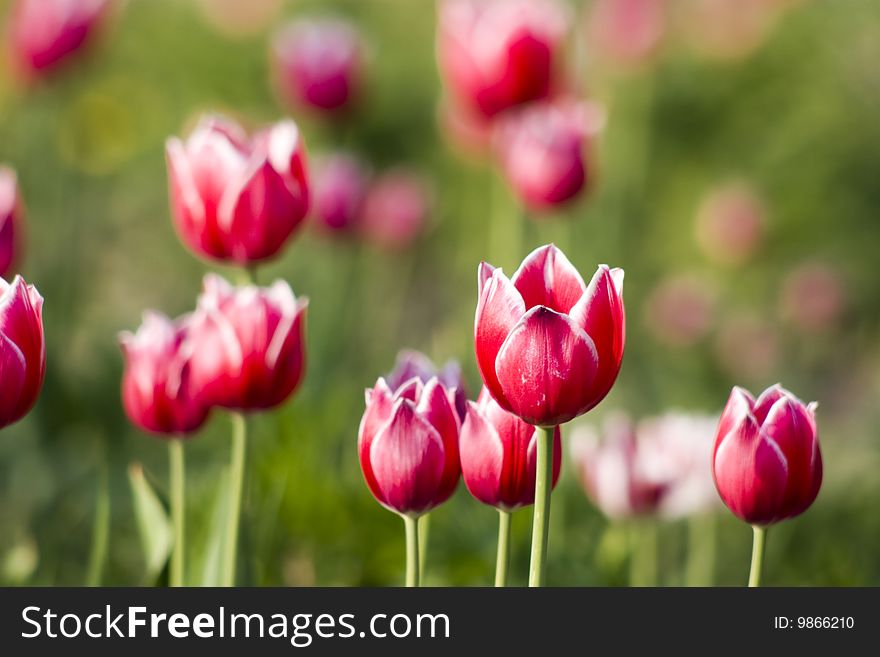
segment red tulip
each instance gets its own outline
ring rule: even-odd
[[[414,350],[406,349],[399,352],[396,361],[394,368],[385,378],[387,384],[392,390],[396,390],[411,379],[416,378],[426,385],[431,378],[437,377],[440,381],[453,395],[455,409],[463,422],[466,413],[467,391],[459,363],[453,359],[448,361],[439,369],[426,355]]]
[[[0,165],[0,277],[5,277],[19,258],[20,234],[20,225],[22,220],[23,208],[19,194],[16,175],[12,169]]]
[[[0,374],[0,429],[21,419],[35,404],[44,381],[46,357],[42,318],[43,299],[33,285],[27,285],[19,275],[10,284],[0,277]]]
[[[462,473],[465,484],[474,497],[484,503],[506,511],[511,511],[534,503],[536,472],[537,428],[501,408],[492,398],[487,389],[483,387],[477,403],[469,402],[466,418],[462,426],[459,447]],[[556,427],[554,436],[553,459],[553,487],[558,480],[561,464],[561,431]]]
[[[799,515],[807,509],[817,497],[822,479],[822,463],[815,418],[816,402],[806,405],[785,389],[777,385],[765,390],[756,401],[747,390],[734,387],[718,426],[713,456],[713,472],[717,489],[723,501],[737,517],[752,525],[765,526]]]
[[[603,57],[624,66],[638,65],[649,59],[658,50],[666,30],[666,0],[599,0],[592,5],[588,17],[589,44]]]
[[[350,105],[360,91],[364,56],[363,47],[358,34],[350,24],[339,20],[325,20],[296,21],[281,29],[273,40],[272,53],[278,85],[284,96],[295,105],[310,107],[320,111],[336,111]]]
[[[211,404],[238,410],[268,409],[279,405],[291,395],[301,381],[305,364],[304,328],[307,298],[296,299],[288,283],[279,280],[266,289],[252,285],[235,288],[217,274],[208,274],[204,280],[204,289],[192,319],[190,331],[193,338],[192,373],[194,384]]]
[[[603,120],[603,112],[595,105],[570,101],[552,101],[532,104],[503,117],[498,124],[495,144],[502,171],[514,191],[526,206],[534,210],[541,210],[561,205],[577,196],[590,182],[593,174],[590,150],[593,139],[601,127]]]
[[[361,221],[361,228],[366,238],[381,247],[392,249],[402,249],[414,241],[423,230],[428,217],[430,202],[428,187],[424,180],[413,172],[403,169],[395,169],[384,174],[372,183],[365,198]]]
[[[55,67],[86,44],[107,14],[111,3],[107,0],[17,0],[12,8],[9,25],[9,42],[14,62],[24,75],[39,75]]]
[[[437,44],[439,66],[444,80],[455,99],[469,110],[490,117],[514,106],[548,96],[553,89],[568,17],[564,7],[555,0],[444,0],[439,7]]]
[[[374,497],[385,507],[402,515],[417,517],[448,499],[456,488],[460,473],[458,446],[460,423],[451,399],[452,394],[435,376],[425,385],[415,378],[393,391],[381,377],[373,389],[366,391],[366,409],[360,425],[358,443],[360,464],[367,484]]]
[[[119,336],[125,362],[122,384],[123,407],[131,422],[145,431],[170,436],[180,436],[193,432],[202,426],[208,415],[209,408],[199,390],[193,386],[191,359],[193,346],[188,331],[189,316],[173,322],[161,313],[149,311],[144,314],[142,325],[134,335],[126,331]]]
[[[245,264],[267,259],[277,254],[306,215],[309,198],[304,145],[296,125],[288,119],[258,132],[250,139],[236,123],[217,117],[204,117],[185,143],[176,138],[168,139],[166,149],[172,209],[177,229],[182,239],[194,252],[205,257]]]
[[[318,225],[324,232],[336,234],[347,234],[353,232],[358,226],[360,215],[367,190],[369,176],[363,165],[355,157],[345,154],[335,154],[319,160],[314,168],[313,179],[313,195],[312,214]]]
[[[499,405],[532,425],[556,426],[583,414],[599,403],[609,392],[619,372],[625,344],[625,320],[622,293],[624,272],[601,264],[588,287],[562,252],[553,245],[541,247],[528,256],[510,280],[502,271],[482,262],[479,269],[479,298],[475,321],[475,348],[477,361],[484,383]]]

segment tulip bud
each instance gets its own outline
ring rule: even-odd
[[[587,30],[589,35],[588,43],[603,59],[625,66],[635,66],[643,63],[654,55],[661,43],[666,31],[666,0],[597,0],[589,9]]]
[[[324,232],[338,235],[353,233],[357,227],[367,188],[369,176],[363,165],[354,157],[344,154],[336,154],[321,159],[316,163],[313,176],[313,204],[312,215],[317,220],[317,224]]]
[[[428,217],[430,203],[428,187],[424,180],[413,172],[401,168],[385,173],[372,183],[365,198],[361,221],[361,226],[366,238],[381,247],[389,249],[402,249],[414,241],[423,230]]]
[[[191,362],[192,342],[188,333],[189,316],[173,322],[161,313],[149,311],[144,314],[142,325],[135,335],[125,331],[120,336],[125,365],[122,383],[122,397],[124,410],[132,423],[146,431],[172,437],[178,437],[196,431],[207,419],[209,408],[199,390],[193,386]]]
[[[454,407],[463,422],[465,417],[467,397],[467,389],[462,374],[460,364],[454,360],[447,361],[440,369],[426,356],[420,352],[413,350],[406,349],[399,352],[396,361],[394,368],[385,378],[387,384],[392,390],[396,390],[411,379],[416,378],[426,385],[431,378],[437,377],[442,384],[453,394]]]
[[[23,216],[23,208],[19,194],[16,175],[12,169],[0,165],[0,278],[8,275],[19,258],[21,220]]]
[[[279,405],[291,395],[301,380],[305,365],[304,328],[307,298],[296,299],[289,285],[279,280],[266,289],[252,285],[235,288],[218,275],[210,274],[204,278],[204,288],[189,326],[193,344],[192,377],[195,386],[210,404],[240,410],[268,409]]]
[[[437,43],[439,68],[445,83],[456,101],[471,111],[490,117],[519,104],[547,97],[553,89],[569,12],[556,0],[444,0],[439,6]]]
[[[21,419],[35,404],[44,381],[46,357],[42,318],[43,299],[33,285],[27,285],[19,275],[10,284],[0,277],[0,374],[0,429]]]
[[[531,424],[548,427],[564,423],[595,407],[609,392],[619,372],[625,344],[625,319],[622,292],[624,271],[601,265],[588,286],[562,252],[553,245],[541,247],[528,256],[510,280],[500,270],[482,262],[478,271],[479,297],[475,321],[475,352],[483,382],[500,406]]]
[[[534,503],[535,491],[538,429],[501,408],[492,398],[487,389],[483,388],[477,403],[468,402],[466,418],[462,426],[459,447],[462,473],[465,484],[474,497],[485,504],[507,511],[511,511]],[[561,464],[561,430],[556,426],[554,436],[553,459],[553,487],[558,480]]]
[[[712,463],[716,487],[723,501],[736,516],[752,525],[765,526],[799,515],[807,509],[817,497],[822,479],[822,462],[815,418],[816,403],[805,404],[779,385],[766,389],[756,401],[748,391],[738,387],[734,388],[718,425]]]
[[[204,117],[185,143],[176,138],[168,139],[166,150],[172,211],[178,232],[185,244],[197,254],[218,260],[246,264],[267,259],[277,254],[306,215],[309,199],[304,146],[296,124],[289,120],[280,122],[261,131],[249,138],[237,124],[218,117]]]
[[[111,4],[110,0],[17,0],[11,10],[8,36],[12,59],[20,73],[27,77],[43,74],[54,68],[85,45],[107,15]]]
[[[593,173],[589,151],[594,137],[599,131],[604,120],[603,112],[596,105],[567,101],[534,103],[507,115],[498,122],[495,145],[501,168],[512,189],[526,206],[534,210],[541,210],[561,205],[577,196],[590,183]]]
[[[366,409],[360,425],[358,443],[360,464],[369,489],[380,504],[402,515],[416,517],[430,510],[448,499],[455,490],[460,474],[458,443],[460,425],[451,400],[451,394],[436,377],[424,385],[415,377],[393,392],[384,379],[380,378],[373,389],[366,391]]]
[[[364,56],[362,43],[353,26],[340,20],[325,20],[296,21],[281,29],[276,35],[272,44],[272,56],[278,86],[285,98],[294,105],[309,107],[319,111],[337,111],[351,105],[360,91]]]

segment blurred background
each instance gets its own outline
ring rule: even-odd
[[[403,523],[376,503],[363,482],[355,449],[364,389],[391,370],[399,348],[416,348],[438,361],[460,360],[472,399],[480,391],[472,344],[477,264],[485,259],[511,273],[531,249],[553,240],[587,278],[599,262],[625,268],[628,341],[622,371],[610,397],[577,423],[596,425],[617,410],[639,419],[673,409],[718,415],[735,383],[757,392],[779,380],[804,400],[817,400],[826,479],[818,500],[805,515],[771,529],[765,566],[767,585],[880,585],[880,436],[880,274],[880,6],[873,0],[758,1],[672,0],[648,47],[620,53],[597,37],[592,2],[570,2],[565,52],[572,88],[604,107],[605,126],[591,148],[588,191],[553,212],[526,213],[484,154],[462,153],[441,117],[444,94],[435,57],[436,8],[430,0],[315,0],[240,2],[132,0],[117,9],[85,52],[48,78],[24,84],[8,71],[0,79],[0,161],[16,168],[24,205],[26,242],[19,270],[44,295],[48,377],[39,403],[26,419],[0,432],[0,584],[149,584],[163,580],[142,547],[129,480],[142,472],[163,499],[167,492],[167,454],[164,443],[129,426],[118,401],[122,364],[116,333],[136,328],[145,307],[176,315],[191,309],[205,271],[236,272],[195,259],[176,237],[169,213],[164,148],[167,136],[185,134],[203,111],[219,111],[253,127],[292,115],[302,130],[311,160],[344,147],[379,172],[404,165],[420,173],[428,187],[429,219],[417,238],[391,249],[355,237],[341,239],[307,226],[260,275],[262,283],[280,277],[309,299],[307,375],[288,404],[253,420],[239,582],[256,585],[395,585],[403,578]],[[553,499],[549,583],[561,585],[624,585],[630,581],[631,531],[656,530],[656,583],[742,585],[748,569],[750,530],[722,507],[692,519],[609,522],[586,498],[566,449],[562,478]],[[269,41],[276,29],[290,19],[331,15],[352,22],[366,46],[364,88],[356,108],[330,119],[282,101],[272,82]],[[497,516],[460,486],[453,498],[432,514],[425,580],[432,585],[489,585],[493,575]],[[190,581],[198,584],[209,567],[205,550],[229,459],[229,417],[217,411],[206,429],[187,443]],[[522,510],[513,518],[512,584],[525,583],[532,513]],[[697,579],[689,579],[688,553],[713,551]]]

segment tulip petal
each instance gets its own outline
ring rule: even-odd
[[[25,414],[18,408],[18,404],[26,377],[27,366],[24,356],[18,346],[0,331],[0,379],[3,383],[3,394],[0,398],[0,428],[12,423],[21,418]]]
[[[459,446],[462,474],[466,486],[471,494],[481,502],[494,506],[498,505],[501,500],[502,475],[504,467],[504,452],[500,437],[494,427],[481,412],[477,404],[469,401],[465,420],[462,426]]]
[[[514,285],[520,293],[528,310],[540,304],[560,313],[568,313],[581,297],[586,289],[583,279],[561,250],[551,243],[537,249],[527,256],[511,279]]]
[[[598,355],[592,339],[567,316],[543,306],[537,306],[528,312],[510,333],[498,353],[495,368],[504,395],[514,413],[530,424],[553,426],[569,421],[580,414],[591,401],[584,397],[584,391],[591,390],[598,368]]]
[[[763,391],[754,404],[752,412],[759,424],[762,424],[768,416],[769,412],[776,402],[784,397],[789,397],[796,399],[793,395],[777,383]]]
[[[494,266],[482,261],[478,267],[478,298],[482,296],[483,288],[492,276],[496,269]]]
[[[437,377],[433,377],[424,387],[417,408],[418,414],[432,425],[438,433],[443,443],[445,458],[442,478],[433,504],[438,504],[446,500],[454,491],[458,482],[460,469],[458,448],[460,423],[457,414],[448,397],[447,392]]]
[[[727,403],[719,421],[719,425],[716,433],[715,446],[716,450],[721,441],[725,439],[730,432],[750,415],[754,418],[752,411],[755,404],[755,400],[749,392],[743,388],[736,386],[732,390]]]
[[[33,287],[26,284],[21,276],[17,276],[0,296],[0,332],[16,345],[24,356],[26,367],[26,374],[19,399],[20,411],[23,416],[35,403],[44,379],[45,369],[45,344],[42,321],[42,307],[43,299]]]

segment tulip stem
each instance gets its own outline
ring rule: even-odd
[[[499,508],[499,525],[495,580],[495,587],[506,587],[507,583],[509,567],[510,545],[511,519],[511,513]]]
[[[426,555],[430,531],[431,517],[431,513],[426,513],[418,518],[418,530],[419,534],[418,538],[419,556],[419,571],[420,579],[425,579],[425,573]]]
[[[185,499],[185,468],[183,439],[170,439],[169,444],[170,488],[170,502],[174,531],[174,541],[170,561],[170,571],[169,582],[171,587],[180,587],[184,585],[184,565],[185,541],[184,537]]]
[[[544,585],[546,568],[547,548],[549,536],[549,523],[552,480],[553,448],[555,427],[539,427],[537,431],[537,453],[535,499],[533,515],[533,526],[529,580],[529,587],[540,587]]]
[[[766,528],[755,525],[753,528],[753,545],[748,587],[759,587],[760,585],[764,553],[765,550]]]
[[[403,516],[405,525],[406,541],[406,587],[420,587],[419,568],[419,543],[418,518],[407,516]]]
[[[94,521],[86,580],[86,586],[100,586],[107,559],[110,529],[110,499],[109,476],[105,465],[102,471],[98,482]]]
[[[245,415],[241,413],[232,413],[232,420],[233,427],[230,472],[228,516],[227,521],[223,568],[221,581],[224,586],[234,586],[237,557],[237,546],[242,497],[245,461],[247,424]]]

